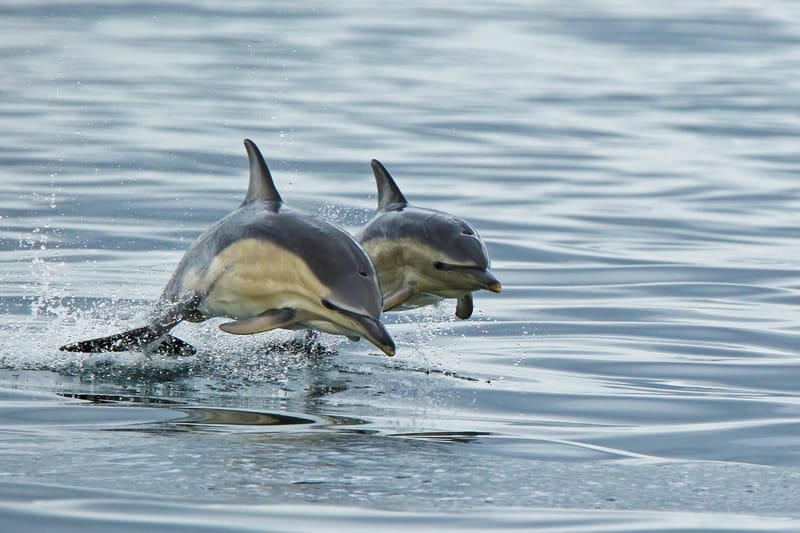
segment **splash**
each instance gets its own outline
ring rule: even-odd
[[[139,353],[79,354],[58,351],[59,346],[72,341],[109,335],[144,325],[152,302],[114,296],[98,298],[76,298],[70,295],[65,262],[48,252],[46,247],[35,252],[24,277],[31,281],[23,286],[16,313],[6,313],[0,327],[0,335],[9,340],[0,347],[0,369],[23,371],[49,371],[90,383],[108,383],[130,387],[175,383],[181,386],[227,391],[260,384],[268,384],[288,389],[293,388],[299,374],[313,367],[317,370],[332,369],[347,371],[349,366],[380,364],[387,368],[456,377],[462,359],[454,339],[483,324],[477,321],[461,322],[454,319],[451,301],[411,311],[383,315],[399,345],[401,357],[364,360],[361,356],[364,346],[327,335],[307,335],[280,330],[252,336],[232,336],[218,331],[219,319],[197,324],[180,324],[172,333],[199,349],[195,356],[186,358],[146,357]]]
[[[289,331],[277,331],[250,337],[232,336],[220,332],[217,327],[218,321],[210,321],[200,324],[180,324],[174,332],[197,347],[198,355],[189,358],[147,357],[140,353],[122,352],[107,354],[79,354],[59,351],[58,347],[71,341],[117,333],[146,323],[150,306],[148,302],[113,297],[100,299],[76,299],[70,296],[62,280],[63,262],[36,255],[28,266],[30,283],[20,285],[21,295],[14,300],[15,313],[4,313],[5,323],[0,323],[0,337],[6,340],[0,346],[0,369],[16,371],[48,371],[77,378],[84,382],[109,383],[126,386],[203,379],[213,382],[214,386],[231,389],[254,383],[287,383],[292,373],[312,364],[319,364],[337,352],[325,337],[309,336],[301,337]]]

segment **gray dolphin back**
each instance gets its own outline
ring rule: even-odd
[[[197,240],[184,256],[162,295],[162,299],[175,302],[184,298],[181,282],[185,269],[191,269],[195,275],[203,275],[215,257],[230,246],[243,239],[253,239],[266,241],[290,252],[304,261],[315,275],[341,303],[350,304],[355,310],[373,299],[375,303],[364,310],[376,318],[380,313],[380,295],[378,291],[377,275],[369,258],[355,239],[337,226],[320,216],[301,212],[286,206],[275,206],[273,202],[254,201],[245,204],[222,220]]]
[[[489,264],[487,250],[476,229],[462,219],[446,212],[409,205],[400,210],[392,209],[382,212],[366,224],[359,233],[358,239],[363,245],[375,238],[383,238],[392,240],[409,239],[426,244],[437,250],[445,252],[450,259],[462,265],[471,265],[481,268],[488,268]]]

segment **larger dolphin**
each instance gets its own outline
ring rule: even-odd
[[[348,337],[354,341],[363,336],[390,357],[395,351],[394,342],[380,321],[382,297],[372,262],[356,240],[342,229],[320,216],[294,210],[284,205],[260,151],[252,141],[245,139],[244,143],[249,157],[250,181],[246,197],[240,207],[218,222],[197,239],[183,257],[164,290],[146,326],[115,335],[64,345],[60,350],[87,352],[118,351],[136,349],[177,354],[192,354],[195,350],[186,343],[170,335],[169,331],[181,321],[200,322],[213,317],[228,317],[235,320],[220,325],[221,330],[235,334],[253,334],[277,328],[292,329],[313,329]]]
[[[444,298],[457,298],[456,317],[463,319],[469,318],[473,311],[473,291],[484,289],[497,293],[501,292],[501,283],[488,271],[490,264],[487,250],[477,231],[464,220],[445,212],[411,206],[385,167],[379,161],[372,159],[371,164],[378,188],[378,207],[375,215],[356,236],[371,258],[377,271],[384,300],[383,311],[408,309],[428,305]]]

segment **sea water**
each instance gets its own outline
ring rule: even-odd
[[[0,515],[8,531],[273,530],[415,530],[694,531],[800,530],[800,90],[800,7],[794,1],[615,1],[451,3],[279,2],[8,0],[0,6]],[[381,159],[412,203],[461,215],[482,232],[503,294],[476,293],[473,319],[455,320],[453,303],[384,317],[399,349],[391,360],[369,345],[322,334],[310,351],[298,349],[289,331],[242,337],[221,333],[217,323],[181,324],[174,333],[199,348],[196,357],[172,359],[129,353],[89,355],[58,352],[60,344],[139,327],[192,239],[239,204],[248,185],[243,137],[258,142],[287,204],[327,216],[353,232],[370,218],[377,200],[368,160]]]

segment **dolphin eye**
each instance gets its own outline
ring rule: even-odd
[[[328,309],[335,310],[336,308],[330,301],[326,299],[322,299],[321,302],[324,307]]]
[[[363,277],[367,277],[368,276],[367,272],[363,270],[359,270],[358,273],[360,275]]]
[[[439,261],[437,261],[433,263],[433,265],[434,269],[441,270],[443,270],[445,267],[444,263]]]
[[[465,235],[471,236],[475,234],[474,233],[471,229],[467,228],[462,230],[462,234]]]

